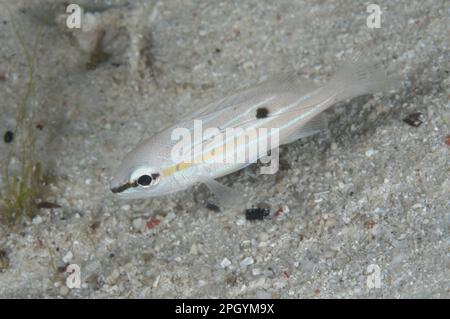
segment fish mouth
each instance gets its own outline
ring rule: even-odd
[[[118,194],[116,193],[121,193],[130,188],[133,188],[138,186],[137,181],[132,181],[134,182],[128,182],[123,184],[116,187],[112,187],[109,189],[113,192],[112,193]]]

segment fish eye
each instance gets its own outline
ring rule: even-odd
[[[157,173],[141,172],[143,171],[136,173],[135,174],[133,174],[137,176],[131,179],[135,181],[134,182],[135,186],[139,186],[146,187],[157,185],[160,179],[160,175],[161,174]]]
[[[153,179],[152,178],[150,175],[143,175],[138,178],[137,183],[142,186],[146,186],[150,185]]]

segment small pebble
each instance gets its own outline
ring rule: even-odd
[[[43,130],[44,126],[42,123],[37,123],[36,126],[37,129],[42,130]]]
[[[41,223],[42,223],[43,220],[41,216],[37,216],[33,218],[32,223],[32,224],[37,225]]]
[[[0,273],[4,270],[8,268],[9,268],[9,259],[8,255],[6,251],[2,249],[0,249]]]
[[[253,276],[257,276],[261,274],[262,272],[260,268],[253,268],[252,270],[252,274]]]
[[[273,285],[275,287],[273,288],[280,289],[284,288],[287,284],[285,280],[280,280],[276,281]]]
[[[334,142],[332,142],[331,145],[331,150],[333,150],[333,151],[337,149],[338,147],[336,143]]]
[[[73,257],[73,253],[70,251],[68,251],[64,256],[62,259],[64,263],[69,263]]]
[[[243,68],[246,70],[254,69],[255,68],[255,64],[251,61],[248,61],[243,64]]]
[[[68,287],[64,285],[63,284],[60,288],[60,295],[65,296],[67,296],[68,295],[70,291]]]
[[[421,112],[417,112],[410,114],[403,119],[403,122],[407,123],[409,125],[414,127],[418,127],[424,122],[425,118],[424,114]]]
[[[220,264],[221,267],[224,268],[225,268],[231,265],[231,261],[227,258],[225,257]]]
[[[174,212],[170,212],[165,216],[164,220],[165,224],[167,224],[174,219],[175,219],[176,216]]]
[[[129,204],[124,204],[126,205],[121,206],[121,210],[127,211],[131,210],[129,209],[131,208]]]
[[[40,209],[50,209],[61,208],[61,206],[59,204],[50,202],[42,201],[37,204],[37,207]]]
[[[139,218],[137,218],[132,221],[132,226],[134,230],[139,231],[143,231],[145,229],[146,225],[143,219]]]
[[[159,225],[161,221],[159,219],[152,217],[146,222],[146,226],[150,229],[154,228]]]
[[[248,266],[253,264],[254,262],[253,258],[251,256],[249,257],[245,257],[240,263],[240,267],[243,268],[247,267]]]
[[[13,141],[14,137],[14,133],[11,131],[7,131],[4,135],[4,142],[7,143],[11,143]]]
[[[247,209],[245,215],[247,220],[263,220],[269,216],[270,212],[271,211],[267,208],[250,208],[252,209]]]
[[[444,143],[448,146],[450,146],[450,135],[447,135],[444,140]]]
[[[106,279],[106,283],[112,286],[116,284],[120,276],[120,272],[116,269],[114,269],[109,275]]]
[[[325,228],[331,228],[336,225],[337,222],[336,219],[332,218],[328,219],[327,220],[325,223]]]
[[[370,157],[374,155],[376,152],[374,149],[370,149],[365,152],[366,157]]]
[[[198,251],[197,246],[194,244],[193,244],[190,249],[190,254],[195,255],[197,255]]]
[[[259,234],[258,238],[260,242],[264,242],[268,240],[269,239],[269,235],[267,233],[263,232]]]

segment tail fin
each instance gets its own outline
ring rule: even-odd
[[[357,57],[345,63],[343,67],[339,70],[328,84],[327,87],[338,92],[338,99],[343,100],[363,95],[392,90],[396,88],[399,83],[398,79],[390,79],[379,69],[375,63],[371,63],[367,58],[363,58]]]

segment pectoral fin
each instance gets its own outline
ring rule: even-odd
[[[218,206],[222,207],[233,208],[240,207],[245,204],[244,199],[239,192],[229,187],[222,184],[211,178],[206,177],[202,179],[202,181],[214,195],[217,200]]]

